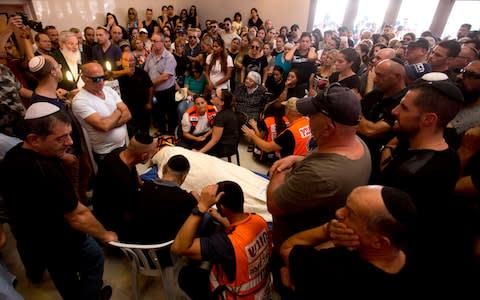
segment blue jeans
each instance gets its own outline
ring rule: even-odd
[[[69,253],[57,253],[60,255],[52,255],[47,263],[47,268],[56,287],[64,300],[98,300],[100,296],[100,292],[102,285],[102,280],[104,268],[104,258],[102,249],[92,237],[87,236],[82,246],[77,249],[70,249]]]

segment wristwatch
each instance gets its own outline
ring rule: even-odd
[[[206,214],[203,212],[201,212],[198,206],[196,206],[192,209],[191,214],[193,215],[202,217]]]

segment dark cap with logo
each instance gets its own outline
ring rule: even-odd
[[[428,51],[430,47],[430,45],[427,39],[423,38],[418,38],[418,39],[409,43],[408,43],[407,47],[410,48],[422,48],[427,50]]]
[[[360,101],[350,89],[334,83],[323,93],[313,97],[302,98],[296,101],[297,111],[304,115],[312,115],[317,113],[321,113],[331,118],[335,122],[349,126],[355,126],[359,124],[361,109]]]

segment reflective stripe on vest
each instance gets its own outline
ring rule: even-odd
[[[232,299],[239,298],[247,300],[254,299],[261,299],[265,296],[270,296],[270,288],[265,288],[270,286],[270,273],[268,267],[272,246],[268,226],[262,217],[251,213],[247,218],[229,227],[230,229],[235,228],[228,235],[234,249],[235,254],[236,272],[234,281],[230,282],[218,264],[214,266],[210,274],[210,280],[213,290],[219,287],[226,287],[225,295],[226,299]]]

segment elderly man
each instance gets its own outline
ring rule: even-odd
[[[325,93],[312,98],[301,99],[297,101],[297,110],[310,118],[310,126],[312,137],[318,145],[308,156],[289,156],[274,163],[270,170],[271,179],[267,189],[267,207],[273,218],[273,233],[274,249],[277,253],[283,241],[295,233],[320,225],[333,218],[336,210],[344,205],[348,195],[355,187],[367,184],[370,176],[371,164],[370,154],[367,147],[356,135],[361,110],[359,101],[350,89],[334,84]]]
[[[111,88],[104,85],[105,74],[101,65],[97,63],[93,62],[82,65],[82,78],[85,84],[75,97],[72,106],[73,112],[86,131],[92,148],[93,155],[97,164],[103,160],[106,155],[115,149],[125,146],[128,139],[126,124],[131,118],[131,114],[128,108],[115,91]]]
[[[255,214],[245,213],[243,191],[237,183],[230,181],[224,181],[204,187],[200,195],[197,194],[198,203],[179,231],[172,245],[172,252],[179,255],[185,256],[193,260],[206,260],[211,262],[213,266],[210,271],[194,266],[188,266],[183,268],[179,276],[179,286],[193,299],[211,299],[221,297],[225,299],[270,299],[270,274],[267,269],[271,251],[271,243],[268,231],[268,226],[263,218]],[[197,231],[205,215],[209,210],[226,229],[207,237],[196,238]],[[211,207],[216,204],[218,211],[211,211]]]
[[[432,277],[432,289],[439,291],[457,286],[455,280],[460,279],[460,267],[456,263],[458,256],[456,244],[444,243],[441,248],[436,247],[438,241],[446,236],[455,236],[457,229],[455,222],[449,222],[453,217],[451,208],[453,204],[452,197],[453,191],[460,172],[460,162],[456,151],[449,146],[443,137],[445,128],[458,112],[463,100],[462,92],[442,73],[433,72],[425,75],[412,86],[396,108],[392,112],[396,119],[394,128],[398,134],[398,139],[392,141],[383,148],[381,165],[382,171],[376,183],[399,188],[409,193],[418,209],[420,224],[418,228],[414,248],[421,267],[422,276]]]
[[[360,89],[360,94],[364,96],[365,95],[370,92],[374,89],[375,67],[380,61],[387,59],[393,59],[396,55],[394,49],[390,48],[385,48],[378,51],[376,55],[372,59],[371,63],[373,68],[367,72],[364,72],[360,77],[361,86]]]
[[[68,91],[83,87],[84,83],[80,76],[80,66],[86,62],[86,57],[80,52],[78,40],[76,34],[72,32],[64,31],[60,33],[59,42],[59,48],[52,53],[53,58],[61,65],[61,71],[63,75],[62,80],[58,83],[58,87]]]
[[[398,189],[379,186],[362,186],[354,189],[347,198],[345,206],[336,211],[336,218],[318,227],[295,234],[281,245],[281,254],[288,268],[282,274],[285,281],[290,281],[290,285],[295,287],[295,293],[298,299],[311,299],[318,295],[318,282],[324,286],[321,292],[322,297],[334,298],[341,293],[341,298],[372,297],[372,289],[387,292],[390,299],[405,299],[411,292],[415,285],[414,264],[404,249],[414,231],[417,219],[416,207],[409,195]],[[333,241],[336,246],[318,250],[314,247]]]
[[[155,93],[155,97],[157,101],[153,103],[153,117],[155,124],[162,134],[174,134],[175,129],[178,124],[177,105],[175,101],[175,69],[177,64],[173,54],[166,50],[164,44],[164,36],[161,34],[154,34],[151,39],[153,44],[152,46],[152,50],[145,63],[144,70],[147,71],[153,83]],[[168,128],[166,125],[168,118]]]
[[[99,299],[102,281],[104,260],[102,250],[93,238],[106,242],[117,240],[116,234],[106,230],[95,218],[87,207],[79,203],[76,193],[63,167],[61,160],[73,142],[70,136],[71,130],[70,119],[58,106],[45,102],[31,104],[25,115],[25,141],[11,149],[4,158],[1,175],[2,192],[12,217],[12,230],[16,239],[20,256],[29,271],[31,266],[46,266],[59,292],[64,299]],[[46,201],[38,201],[38,199],[49,199]]]

